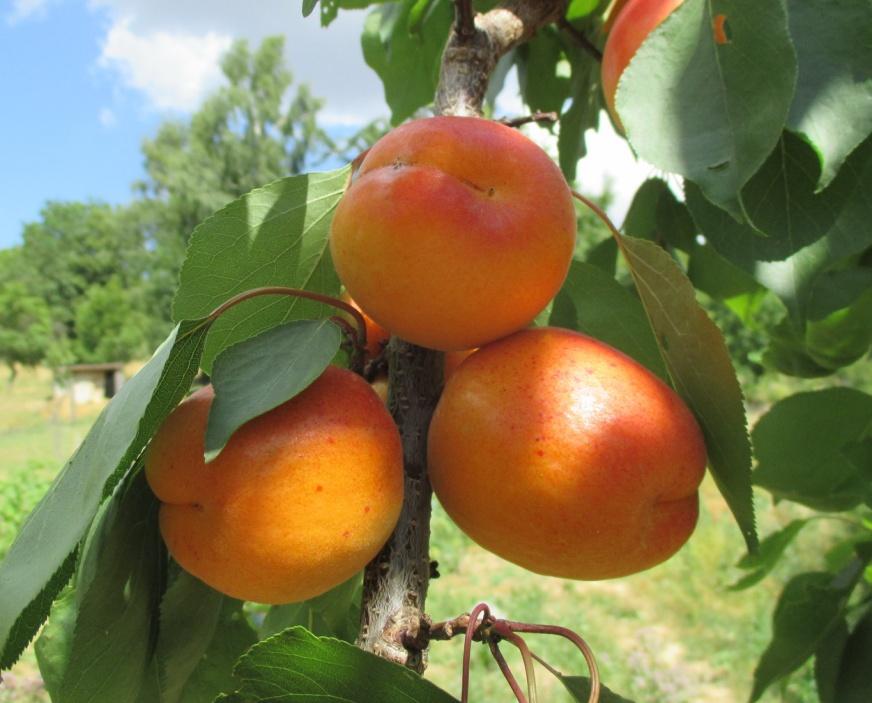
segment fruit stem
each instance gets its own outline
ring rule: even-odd
[[[478,603],[468,616],[468,620],[465,631],[465,638],[463,651],[462,670],[461,693],[461,703],[467,703],[468,699],[470,666],[471,650],[471,646],[474,636],[480,625],[484,624],[487,620],[491,618],[489,607],[484,603]],[[482,615],[480,624],[479,622],[479,615]]]
[[[537,691],[535,677],[535,670],[533,662],[532,654],[525,641],[518,635],[509,628],[505,626],[505,621],[497,621],[494,625],[494,631],[516,647],[521,654],[524,665],[528,686],[528,697],[530,703],[537,703]]]
[[[568,21],[564,16],[558,22],[559,27],[571,35],[576,42],[598,62],[602,61],[603,55],[600,49],[595,46],[587,37],[587,36]]]
[[[602,208],[585,196],[578,192],[573,190],[571,195],[581,202],[591,210],[610,230],[617,242],[618,246],[622,248],[621,236],[618,229]]]
[[[518,702],[519,703],[529,703],[524,694],[517,680],[514,676],[508,664],[500,650],[496,640],[490,639],[488,643],[490,650],[500,669],[510,686]]]
[[[206,323],[213,322],[229,309],[243,302],[256,297],[266,295],[278,295],[308,299],[335,307],[350,315],[355,320],[356,330],[346,321],[335,316],[329,319],[341,327],[347,334],[354,350],[353,356],[354,360],[352,365],[361,372],[366,344],[366,323],[361,313],[351,305],[334,297],[302,289],[280,286],[269,286],[251,289],[235,295],[214,309],[206,319]]]
[[[539,634],[551,634],[560,636],[572,642],[582,652],[590,672],[591,688],[588,703],[596,703],[599,699],[601,686],[599,670],[592,650],[585,640],[572,630],[560,626],[522,623],[513,621],[505,621],[512,632],[523,632]]]

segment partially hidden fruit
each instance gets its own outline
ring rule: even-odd
[[[289,603],[311,598],[350,578],[372,559],[388,538],[398,518],[403,496],[402,452],[398,430],[378,397],[363,379],[343,369],[329,366],[315,382],[289,401],[240,427],[213,462],[204,464],[204,433],[214,391],[208,386],[189,397],[171,413],[150,444],[146,456],[146,477],[160,501],[160,530],[171,554],[182,567],[220,592],[240,599],[266,603]]]
[[[331,226],[330,247],[336,270],[351,296],[381,325],[409,342],[444,351],[470,349],[525,327],[558,291],[567,273],[574,246],[576,222],[571,193],[559,169],[539,147],[516,130],[492,121],[469,117],[439,117],[408,122],[386,135],[367,153],[337,209]]]
[[[506,559],[541,574],[578,579],[602,579],[627,575],[653,566],[676,552],[692,532],[698,516],[698,489],[707,459],[704,442],[695,418],[674,391],[637,362],[598,340],[564,329],[542,328],[525,330],[480,349],[455,371],[438,403],[428,435],[429,472],[434,491],[450,517],[480,545]]]
[[[342,300],[358,310],[364,319],[366,332],[366,344],[365,348],[366,356],[366,360],[371,360],[376,358],[382,353],[390,338],[390,332],[386,329],[377,323],[345,292],[341,296]]]
[[[624,130],[615,105],[615,97],[620,77],[647,36],[667,18],[685,0],[627,0],[622,7],[616,6],[616,13],[610,16],[610,30],[603,51],[601,66],[601,82],[607,107],[618,128]]]

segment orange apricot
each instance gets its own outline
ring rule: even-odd
[[[471,117],[437,117],[409,122],[388,133],[368,151],[339,205],[331,226],[330,247],[335,268],[349,293],[376,322],[412,343],[445,351],[470,349],[525,327],[558,291],[568,271],[574,245],[576,222],[571,193],[560,171],[544,151],[518,131],[495,122]]]
[[[623,132],[623,127],[615,106],[615,97],[620,77],[647,36],[663,22],[685,0],[628,0],[610,16],[610,30],[603,51],[601,66],[601,82],[607,107],[617,127]]]
[[[342,292],[341,299],[352,306],[361,313],[364,319],[366,331],[366,360],[371,360],[377,357],[384,349],[390,337],[390,332],[386,329],[377,323],[349,296],[347,292]]]
[[[460,365],[467,358],[478,349],[468,349],[460,351],[446,352],[444,360],[444,380],[447,381],[453,374]]]
[[[350,578],[371,560],[388,538],[398,518],[403,498],[402,452],[398,430],[381,401],[364,380],[346,370],[330,366],[314,383],[286,403],[246,423],[236,431],[220,454],[208,466],[204,462],[204,435],[213,392],[210,386],[197,391],[173,411],[153,439],[146,453],[146,478],[160,501],[160,529],[171,555],[185,569],[219,591],[239,599],[275,604],[301,601],[317,595]]]
[[[602,579],[627,575],[650,567],[668,558],[689,538],[699,514],[697,490],[704,473],[706,454],[703,437],[693,415],[674,391],[640,364],[600,341],[569,330],[542,328],[522,331],[480,349],[453,373],[438,404],[428,433],[429,475],[435,492],[450,517],[476,542],[499,556],[540,574],[579,579]]]

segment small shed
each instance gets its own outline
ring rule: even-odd
[[[68,365],[65,369],[70,382],[67,390],[75,404],[84,405],[104,398],[109,399],[116,394],[125,381],[124,364],[120,362],[112,362],[108,363]]]

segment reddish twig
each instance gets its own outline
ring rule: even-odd
[[[226,311],[239,304],[253,298],[266,295],[278,295],[302,298],[311,300],[332,306],[349,314],[353,318],[356,328],[356,333],[348,323],[342,324],[338,317],[330,317],[331,321],[342,326],[349,336],[355,349],[353,366],[362,370],[363,356],[366,345],[366,323],[361,313],[348,303],[328,295],[291,287],[279,286],[265,286],[245,291],[232,297],[214,309],[206,318],[202,324],[189,331],[189,334],[204,325],[211,324]]]
[[[461,699],[461,703],[468,703],[469,675],[471,652],[471,646],[474,633],[478,630],[479,624],[478,620],[480,615],[482,616],[481,624],[486,623],[491,617],[489,607],[484,603],[480,603],[473,609],[469,615],[465,631],[465,637],[463,653]]]
[[[591,688],[589,703],[596,703],[599,699],[601,686],[599,672],[593,652],[585,640],[572,630],[560,626],[548,625],[530,624],[511,621],[505,621],[509,628],[514,632],[523,632],[539,634],[550,634],[560,636],[572,642],[582,652],[590,672]]]
[[[499,649],[496,639],[489,639],[488,643],[490,650],[500,669],[506,679],[518,702],[519,703],[529,703],[526,698],[519,684],[513,674],[507,662]]]

